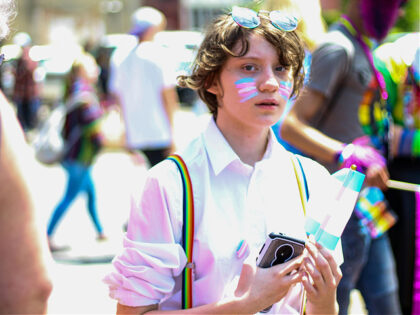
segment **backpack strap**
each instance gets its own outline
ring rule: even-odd
[[[182,181],[183,191],[183,214],[182,245],[187,257],[187,263],[182,275],[182,309],[187,309],[192,307],[193,303],[192,287],[193,283],[193,270],[195,267],[193,260],[194,225],[194,209],[193,192],[191,180],[187,167],[183,159],[178,154],[173,154],[166,159],[172,160],[177,166],[180,172]]]

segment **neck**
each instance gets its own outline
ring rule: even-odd
[[[268,128],[257,130],[252,130],[235,127],[231,120],[228,124],[224,124],[218,119],[216,123],[218,127],[233,150],[238,156],[242,162],[251,166],[254,166],[256,162],[260,161],[263,157],[267,147],[269,132]]]

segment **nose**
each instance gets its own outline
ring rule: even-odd
[[[277,79],[272,69],[266,69],[262,74],[260,82],[258,87],[261,93],[262,92],[276,92],[279,88],[279,84]]]

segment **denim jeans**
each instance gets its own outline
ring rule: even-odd
[[[396,274],[394,258],[389,240],[387,234],[375,239],[371,238],[366,228],[363,227],[354,213],[353,213],[342,235],[342,242],[344,261],[341,267],[343,277],[338,287],[337,294],[337,298],[340,310],[338,314],[347,314],[348,310],[350,295],[352,289],[358,289],[363,297],[367,310],[370,315],[374,314],[383,315],[390,314],[394,315],[401,314],[400,305],[398,295],[398,282]]]
[[[68,179],[67,188],[62,199],[55,209],[49,223],[47,233],[51,237],[55,230],[57,225],[80,192],[86,192],[88,199],[88,211],[96,230],[98,234],[102,232],[103,229],[99,221],[97,213],[96,198],[94,183],[91,174],[91,166],[86,166],[80,163],[71,161],[66,161],[62,163],[68,174]]]

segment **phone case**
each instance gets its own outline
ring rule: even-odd
[[[265,243],[261,249],[257,261],[257,266],[263,268],[268,268],[275,265],[283,263],[289,260],[302,254],[306,243],[302,240],[290,237],[283,234],[270,233]]]

